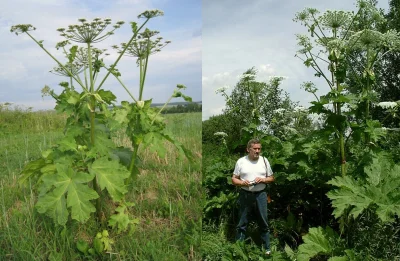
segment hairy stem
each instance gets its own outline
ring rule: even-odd
[[[90,128],[91,146],[94,147],[95,145],[95,116],[96,100],[94,96],[92,95],[90,98]],[[92,66],[91,47],[89,42],[88,45],[88,51],[89,71],[90,89],[90,93],[94,95],[94,86],[93,71]],[[100,200],[101,196],[101,193],[98,186],[96,177],[94,177],[93,182],[93,186],[95,191],[99,194],[99,198],[96,199],[96,211],[97,217],[100,222],[101,218],[101,204]]]
[[[140,144],[140,143],[136,145],[135,144],[134,149],[132,155],[132,157],[130,165],[129,170],[131,173],[131,178],[135,177],[134,176],[134,170],[135,160],[137,156],[138,151]]]
[[[143,73],[142,81],[140,91],[140,101],[141,99],[144,87],[144,84],[146,76],[148,63],[150,52],[149,46],[150,44],[150,40],[148,40],[147,49],[147,56],[146,56],[144,68]]]
[[[142,92],[143,84],[142,86],[143,78],[143,65],[142,58],[139,58],[140,75],[139,90],[139,99],[141,102],[142,98]]]

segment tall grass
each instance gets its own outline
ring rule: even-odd
[[[65,126],[65,122],[67,117],[65,114],[59,114],[55,111],[42,111],[32,112],[31,109],[25,109],[21,107],[15,107],[12,109],[4,108],[0,108],[0,137],[2,136],[19,133],[45,133],[51,131],[61,130]]]
[[[20,187],[18,183],[18,176],[25,163],[38,157],[41,151],[53,145],[62,134],[65,119],[49,112],[14,112],[22,122],[16,123],[12,121],[12,111],[1,111],[1,123],[7,122],[6,130],[0,137],[1,152],[0,163],[0,260],[200,260],[201,216],[201,113],[167,115],[167,127],[197,158],[191,163],[186,159],[179,159],[173,146],[167,146],[167,158],[161,158],[144,147],[141,153],[142,163],[141,172],[138,176],[132,189],[126,199],[136,204],[130,210],[130,215],[140,221],[132,233],[117,234],[107,227],[105,221],[100,225],[91,220],[84,225],[68,221],[66,229],[54,225],[50,219],[37,213],[34,207],[38,194],[31,185]],[[104,229],[108,229],[114,242],[112,251],[103,256],[89,257],[82,256],[77,249],[76,242],[82,240],[91,244],[96,234]],[[121,134],[114,139],[117,144],[128,146],[125,136]],[[104,202],[107,211],[113,211],[112,205]],[[54,124],[48,129],[42,130],[42,124],[50,124]],[[43,115],[53,120],[42,120]]]

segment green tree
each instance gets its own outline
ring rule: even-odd
[[[280,88],[280,84],[284,78],[282,77],[273,77],[267,82],[256,81],[257,72],[254,67],[245,71],[242,76],[228,96],[226,88],[221,88],[216,92],[221,94],[225,97],[226,103],[226,108],[223,113],[230,119],[232,129],[228,132],[230,139],[235,140],[232,147],[236,147],[241,144],[245,144],[250,137],[257,137],[261,138],[266,135],[274,135],[284,139],[282,131],[283,128],[290,125],[297,126],[302,126],[299,123],[300,118],[294,119],[286,113],[282,113],[283,111],[288,112],[293,112],[297,104],[291,101],[288,94]],[[301,121],[308,119],[307,117],[302,117]]]

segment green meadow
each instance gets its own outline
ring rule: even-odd
[[[16,109],[0,111],[0,254],[0,260],[176,260],[201,260],[199,249],[201,238],[202,199],[201,180],[201,157],[202,153],[201,136],[201,113],[170,114],[165,116],[168,130],[196,156],[193,162],[180,158],[172,145],[167,147],[166,158],[161,158],[143,147],[139,153],[141,164],[140,172],[126,197],[127,200],[136,204],[129,209],[129,215],[138,220],[138,224],[130,231],[118,234],[108,227],[106,222],[89,221],[83,225],[74,221],[69,221],[66,228],[54,224],[52,220],[36,211],[35,206],[38,192],[29,181],[27,186],[21,186],[18,181],[22,168],[30,161],[38,158],[42,152],[54,145],[62,135],[66,117],[50,111],[32,112],[28,110]],[[112,250],[103,255],[84,255],[78,249],[77,242],[84,242],[91,246],[97,233],[108,229]],[[130,141],[123,133],[113,133],[113,140],[119,146],[131,147]],[[111,211],[112,201],[103,202],[106,211]]]

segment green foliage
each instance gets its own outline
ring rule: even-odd
[[[103,250],[105,252],[109,252],[113,249],[112,248],[111,246],[114,242],[115,241],[109,238],[109,234],[107,230],[103,230],[102,234],[101,232],[97,233],[97,234],[93,241],[93,245],[95,250],[98,254],[103,254]]]
[[[162,110],[150,108],[151,100],[143,101],[142,98],[148,63],[150,54],[160,51],[169,41],[161,47],[159,43],[161,38],[150,40],[159,32],[146,29],[140,32],[149,19],[162,15],[162,11],[152,10],[143,13],[137,17],[147,19],[140,27],[135,23],[131,23],[133,32],[128,42],[119,49],[119,56],[112,65],[106,66],[101,57],[104,51],[94,48],[92,44],[100,42],[112,35],[124,22],[119,20],[108,32],[104,31],[111,23],[111,19],[95,18],[91,24],[96,26],[88,27],[85,19],[80,19],[77,25],[57,29],[66,40],[56,44],[56,50],[61,49],[68,61],[65,63],[58,60],[44,48],[43,41],[37,41],[29,32],[35,29],[32,25],[16,25],[11,28],[11,32],[26,34],[58,64],[53,73],[70,78],[68,82],[59,83],[64,90],[58,95],[46,85],[42,91],[42,95],[51,95],[56,101],[56,110],[68,116],[63,136],[51,150],[44,152],[41,158],[30,163],[22,170],[21,183],[33,181],[35,188],[39,188],[39,195],[36,207],[39,213],[44,213],[51,217],[58,224],[65,226],[69,217],[82,223],[88,220],[92,212],[96,212],[98,221],[102,220],[102,201],[106,190],[111,199],[118,202],[123,200],[127,191],[127,179],[138,173],[138,149],[141,144],[165,157],[166,152],[164,141],[172,143],[177,149],[181,158],[186,155],[191,161],[191,153],[166,130],[164,120],[159,115]],[[140,53],[136,53],[140,70],[139,100],[135,99],[120,79],[121,74],[116,67],[124,52],[138,51],[138,44],[145,44],[146,48],[139,48]],[[116,102],[116,96],[110,91],[101,88],[110,74],[114,75],[135,102],[133,103],[123,102],[123,107],[110,112],[110,107]],[[126,132],[131,140],[133,151],[116,147],[111,137],[112,133],[127,127]],[[112,216],[111,223],[121,232],[136,221],[126,220],[125,210],[122,204],[118,210],[119,214]],[[180,91],[186,87],[179,83],[170,98],[179,97],[191,103],[191,98]],[[104,234],[102,238],[95,238],[95,248],[98,253],[102,252],[102,248],[109,250]],[[86,48],[74,46],[67,51],[66,47],[71,41],[85,44]],[[97,77],[102,69],[106,69],[107,73],[100,83],[96,83]],[[81,87],[81,91],[76,90],[74,84]],[[84,81],[78,76],[83,73]]]
[[[339,257],[337,255],[344,251],[343,248],[343,241],[339,237],[333,230],[332,228],[328,227],[324,229],[321,227],[316,228],[310,228],[309,233],[303,237],[304,243],[298,247],[297,260],[302,261],[310,260],[312,258],[319,255],[327,256],[331,256],[330,261],[334,260],[344,260]],[[343,259],[348,260],[350,259]]]
[[[203,176],[203,186],[205,189],[205,203],[203,207],[203,214],[206,219],[211,218],[213,222],[218,221],[215,217],[221,217],[231,212],[236,208],[237,192],[235,188],[231,183],[232,174],[235,161],[231,157],[225,156],[227,157],[219,157],[214,159],[213,163],[206,167]]]
[[[255,80],[257,73],[254,67],[245,71],[240,79],[233,89],[230,95],[227,94],[225,89],[217,90],[225,97],[226,103],[226,109],[224,113],[232,123],[229,125],[234,127],[227,132],[233,142],[229,145],[234,148],[247,143],[250,138],[255,137],[261,138],[267,134],[274,134],[279,136],[282,128],[293,123],[293,119],[291,116],[282,114],[279,110],[289,111],[293,111],[296,104],[291,101],[287,93],[280,88],[280,84],[284,77],[273,77],[267,82],[259,82]]]
[[[42,193],[47,193],[39,197],[36,207],[37,207],[39,213],[46,213],[60,225],[65,225],[68,219],[68,214],[67,207],[71,209],[71,218],[81,222],[85,222],[90,217],[90,213],[96,210],[90,201],[99,197],[99,195],[95,191],[84,185],[81,183],[86,183],[92,180],[93,176],[87,174],[82,172],[77,172],[69,166],[60,164],[56,164],[57,171],[57,175],[47,175],[43,177]],[[47,189],[54,187],[52,191]]]
[[[89,173],[95,176],[97,180],[101,190],[106,188],[111,197],[116,201],[120,201],[127,190],[124,184],[124,180],[129,177],[129,173],[126,168],[121,165],[115,160],[109,160],[105,157],[101,157],[103,158],[96,159],[90,167],[89,165]]]
[[[126,202],[120,204],[115,210],[116,214],[110,216],[110,220],[108,221],[109,227],[110,225],[113,229],[117,229],[118,234],[119,233],[124,232],[130,227],[130,231],[132,232],[135,227],[135,225],[139,224],[139,219],[135,218],[136,219],[130,219],[129,215],[129,211],[127,214],[128,207],[130,207],[134,206],[134,203]]]
[[[50,255],[68,260],[97,260],[118,257],[122,260],[200,260],[201,206],[202,193],[200,169],[201,165],[199,160],[189,164],[187,160],[178,160],[174,146],[167,146],[166,159],[160,159],[156,154],[144,149],[139,156],[142,160],[139,165],[144,175],[140,175],[135,182],[134,188],[125,195],[125,199],[136,203],[125,211],[132,220],[137,219],[142,220],[130,234],[130,227],[124,232],[117,235],[117,227],[108,229],[110,236],[115,242],[112,246],[112,251],[101,256],[96,253],[93,247],[93,239],[97,232],[102,230],[108,225],[109,217],[119,212],[114,212],[119,205],[111,200],[105,189],[103,193],[102,210],[103,218],[100,223],[92,217],[83,224],[73,220],[66,223],[67,228],[55,226],[53,220],[37,212],[35,206],[40,186],[36,185],[41,172],[28,178],[25,187],[20,187],[16,179],[25,162],[35,159],[49,157],[54,149],[46,150],[52,148],[64,136],[63,131],[64,123],[56,132],[36,129],[35,124],[30,124],[29,118],[23,115],[26,120],[19,123],[25,126],[30,126],[12,134],[8,128],[0,140],[3,149],[0,153],[0,170],[2,177],[0,188],[1,215],[0,216],[0,260],[14,259],[19,260],[47,260]],[[166,115],[167,124],[166,128],[183,144],[190,147],[194,155],[201,155],[201,113]],[[65,121],[65,116],[52,114],[48,112],[35,112],[32,119],[38,122],[49,113],[56,123]],[[130,144],[123,132],[111,133],[113,141],[120,146]],[[78,250],[77,245],[80,240],[86,243],[93,254],[85,254]],[[163,208],[167,204],[167,215],[160,215],[154,210]],[[131,157],[132,151],[127,148],[122,154]],[[116,155],[109,157],[118,160]],[[160,238],[160,230],[164,236]],[[82,148],[85,152],[89,148]]]
[[[373,158],[372,164],[364,168],[365,172],[367,176],[366,180],[356,180],[350,177],[336,177],[328,183],[340,188],[332,191],[327,194],[330,199],[332,199],[332,203],[335,208],[334,214],[336,218],[345,214],[347,209],[349,210],[348,215],[352,215],[356,219],[366,208],[375,207],[376,215],[384,222],[389,222],[394,220],[394,216],[400,214],[400,195],[398,188],[400,185],[400,166],[391,164],[387,159],[383,153]]]
[[[220,155],[224,151],[220,138],[213,133],[226,132],[224,139],[230,148],[243,152],[245,141],[253,137],[261,137],[265,155],[269,160],[274,171],[275,181],[269,192],[273,200],[268,206],[271,230],[282,248],[286,245],[286,257],[299,260],[395,260],[399,254],[399,173],[399,152],[397,127],[398,107],[390,111],[390,115],[375,116],[381,105],[375,106],[378,101],[398,100],[394,83],[398,80],[394,61],[398,61],[399,34],[388,28],[382,12],[375,7],[376,1],[357,1],[357,10],[353,12],[335,10],[319,13],[316,9],[308,8],[296,15],[296,20],[305,26],[310,34],[298,36],[299,50],[296,56],[308,67],[315,71],[315,76],[324,79],[330,91],[319,97],[315,96],[318,88],[311,82],[303,83],[303,88],[315,97],[309,110],[298,110],[294,115],[293,101],[265,112],[258,109],[262,101],[263,90],[274,93],[272,86],[279,86],[279,79],[274,82],[262,83],[255,81],[256,72],[248,69],[229,96],[224,88],[218,91],[225,97],[227,111],[203,123],[204,185],[206,189],[206,196],[204,220],[210,225],[226,222],[230,225],[220,225],[218,235],[206,233],[205,260],[250,260],[252,253],[226,241],[233,238],[234,226],[238,219],[231,218],[235,213],[234,205],[228,202],[234,200],[235,191],[229,191],[227,186],[234,164],[225,162],[230,158],[233,162],[241,155]],[[393,23],[398,12],[398,1],[391,1],[390,17]],[[319,123],[314,125],[307,119],[311,113],[320,114]],[[309,233],[302,238],[303,245],[300,237],[309,228]],[[387,68],[386,64],[390,59],[391,68]],[[381,75],[389,76],[383,82]],[[282,108],[290,108],[290,113]]]
[[[298,218],[292,213],[290,211],[286,218],[287,219],[274,219],[270,221],[271,227],[273,231],[274,236],[277,236],[280,242],[280,245],[285,245],[293,247],[297,247],[298,243],[300,241],[303,223],[303,220],[300,218]]]

